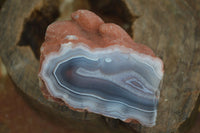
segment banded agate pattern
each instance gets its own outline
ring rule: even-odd
[[[40,68],[39,76],[41,89],[45,97],[59,103],[63,103],[71,109],[78,111],[86,111],[121,120],[128,123],[137,121],[143,125],[148,126],[152,126],[156,124],[157,108],[159,98],[160,90],[159,86],[163,76],[163,62],[157,57],[155,55],[151,49],[144,45],[134,43],[131,37],[119,26],[111,23],[107,24],[95,14],[86,10],[78,10],[72,14],[72,20],[68,21],[56,22],[48,26],[46,33],[45,40],[41,47]]]
[[[74,108],[81,109],[85,109],[89,111],[125,121],[130,118],[138,120],[142,124],[149,126],[155,125],[155,121],[157,110],[157,105],[159,97],[159,83],[162,77],[161,66],[160,61],[150,57],[143,55],[121,46],[111,46],[105,49],[90,50],[83,43],[72,49],[73,43],[68,43],[66,44],[62,44],[60,51],[56,53],[52,53],[44,62],[47,64],[42,67],[41,74],[42,79],[45,80],[48,90],[52,96],[61,99]],[[129,55],[126,51],[132,51]]]

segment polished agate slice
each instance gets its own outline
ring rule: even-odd
[[[56,22],[48,27],[46,35],[46,39],[41,48],[41,66],[39,76],[42,82],[41,87],[45,96],[58,102],[62,101],[70,108],[74,110],[81,111],[87,110],[87,111],[103,115],[109,117],[119,119],[125,122],[130,122],[137,121],[146,126],[151,126],[155,125],[159,95],[159,85],[163,75],[163,64],[161,60],[155,56],[153,52],[147,47],[143,45],[134,43],[125,31],[115,24],[105,24],[100,18],[90,11],[84,10],[80,10],[72,14],[72,21]]]

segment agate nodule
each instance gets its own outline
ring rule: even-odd
[[[72,21],[66,21],[56,22],[48,26],[46,33],[45,41],[42,45],[41,49],[40,68],[39,77],[41,81],[41,85],[42,91],[45,97],[50,98],[60,103],[64,103],[70,108],[74,110],[81,111],[87,110],[87,111],[103,115],[109,117],[119,119],[125,122],[139,121],[142,125],[149,126],[155,125],[157,110],[157,106],[159,98],[159,85],[163,75],[163,64],[161,60],[155,56],[152,50],[144,45],[134,43],[130,36],[121,28],[117,25],[110,23],[104,23],[102,19],[90,11],[84,10],[78,10],[72,14]]]

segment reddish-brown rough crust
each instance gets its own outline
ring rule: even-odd
[[[124,121],[127,123],[132,123],[136,124],[140,123],[136,120],[131,118],[129,118]]]
[[[128,34],[119,26],[115,24],[111,23],[104,23],[102,19],[92,12],[91,12],[87,10],[79,10],[71,14],[72,20],[68,21],[62,21],[56,22],[48,26],[46,33],[45,40],[45,41],[42,45],[41,49],[40,64],[40,70],[43,61],[45,57],[46,56],[50,53],[59,51],[61,44],[67,43],[69,42],[73,42],[73,44],[79,43],[83,43],[87,45],[90,49],[99,48],[104,48],[113,45],[122,45],[128,48],[130,48],[137,52],[141,53],[155,57],[155,56],[152,50],[146,46],[142,44],[136,44]],[[44,81],[40,81],[42,82],[41,89],[43,94],[47,99],[51,99],[57,102],[62,105],[64,104],[66,105],[71,109],[77,111],[83,112],[87,110],[88,111],[87,109],[76,109],[70,106],[66,103],[60,99],[51,96],[45,86],[46,86]],[[71,40],[66,38],[67,35],[74,35],[78,38],[77,39]],[[125,122],[139,123],[136,120],[132,119],[128,119]]]
[[[81,42],[84,43],[90,47],[91,49],[96,48],[104,48],[109,46],[119,44],[117,45],[122,45],[128,48],[130,48],[141,53],[155,57],[155,56],[152,50],[146,46],[141,44],[137,44],[133,42],[132,38],[119,26],[115,24],[111,23],[104,23],[102,19],[95,14],[87,10],[79,10],[73,13],[72,14],[72,20],[70,21],[64,21],[56,22],[48,26],[46,33],[45,40],[46,41],[42,44],[42,48],[40,62],[44,61],[44,56],[49,54],[49,53],[58,51],[61,45],[61,44],[65,43],[72,42],[76,44]],[[67,34],[68,35],[74,35],[78,37],[78,39],[76,40],[70,40],[66,39]]]

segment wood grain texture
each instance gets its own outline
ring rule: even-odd
[[[45,39],[44,36],[38,38],[38,32],[33,28],[40,28],[40,20],[48,14],[50,18],[51,16],[56,9],[49,10],[46,12],[47,9],[51,8],[61,1],[49,0],[21,0],[17,1],[13,0],[7,0],[2,8],[0,15],[0,30],[1,28],[0,37],[1,42],[0,47],[0,54],[3,62],[4,62],[9,74],[15,83],[18,88],[27,96],[28,101],[34,105],[38,110],[43,112],[43,114],[56,118],[58,122],[69,123],[69,121],[76,126],[78,122],[79,128],[86,128],[90,129],[89,132],[112,132],[110,131],[119,132],[132,132],[123,123],[119,125],[119,120],[114,120],[107,118],[91,113],[86,112],[82,113],[70,110],[66,106],[62,106],[54,102],[48,100],[44,98],[39,87],[38,75],[39,67],[38,52],[38,48],[41,44],[36,43],[42,43],[41,38]],[[37,20],[32,23],[32,18],[37,14],[35,19],[38,19],[37,15],[42,16]],[[27,28],[27,23],[31,25],[28,26],[30,32],[27,32],[25,28]],[[31,41],[26,41],[26,37],[32,40]],[[40,38],[37,40],[33,40],[32,39]],[[49,21],[48,24],[53,23]],[[29,42],[31,44],[25,44]],[[115,127],[117,123],[117,129]],[[111,126],[106,125],[110,124]]]
[[[190,6],[186,2],[181,0],[171,1],[161,1],[151,0],[147,1],[143,0],[135,0],[133,1],[127,1],[131,8],[135,14],[139,15],[139,19],[136,20],[133,26],[134,30],[134,37],[135,41],[148,45],[157,55],[163,59],[165,67],[165,73],[161,93],[159,106],[158,110],[157,125],[153,128],[142,128],[141,131],[144,132],[176,132],[178,128],[190,115],[195,105],[197,99],[199,95],[200,88],[200,84],[198,81],[200,78],[200,72],[199,74],[200,66],[200,43],[198,38],[199,30],[197,20],[195,19],[195,15]]]
[[[0,55],[7,69],[9,74],[17,86],[37,108],[48,114],[64,121],[70,119],[78,123],[86,128],[90,128],[90,123],[92,126],[92,132],[100,128],[104,131],[133,132],[134,129],[140,132],[156,133],[167,132],[165,133],[178,132],[178,128],[190,115],[194,107],[200,92],[200,72],[200,24],[198,12],[199,12],[198,8],[192,8],[200,2],[192,3],[182,0],[171,1],[143,0],[123,0],[121,1],[127,9],[126,16],[132,17],[132,23],[130,23],[130,19],[121,22],[114,18],[112,22],[116,21],[129,30],[129,34],[131,30],[136,43],[142,43],[149,46],[159,57],[163,59],[165,67],[165,75],[163,81],[158,111],[157,124],[155,127],[151,128],[142,127],[138,124],[133,124],[127,125],[117,120],[106,118],[90,113],[81,113],[70,110],[66,106],[61,106],[44,98],[40,90],[37,75],[39,67],[39,63],[38,59],[39,55],[38,50],[44,38],[44,33],[47,25],[57,19],[58,14],[56,14],[60,1],[50,0],[7,0],[0,11]],[[87,124],[80,124],[86,121],[89,123]],[[132,25],[132,30],[128,27]],[[87,8],[93,8],[87,5]],[[104,6],[100,6],[98,8],[100,9]]]

